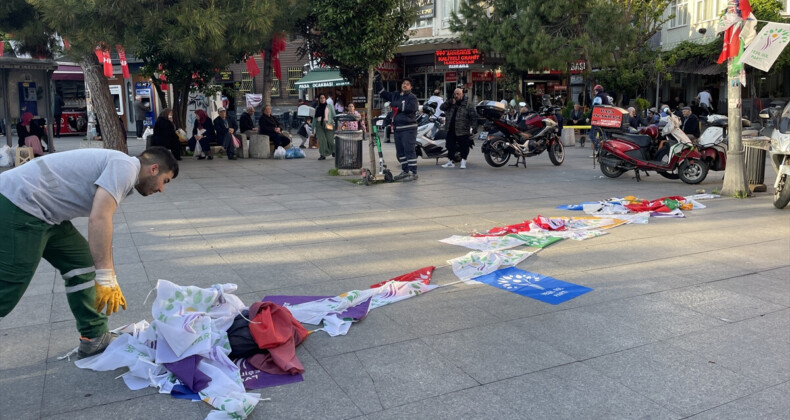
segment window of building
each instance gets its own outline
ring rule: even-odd
[[[273,74],[272,79],[271,97],[281,97],[280,81],[281,80],[277,79]]]
[[[248,71],[242,71],[241,76],[242,76],[241,80],[241,84],[238,90],[241,93],[251,93],[252,89],[252,84],[253,80],[250,76]]]
[[[718,0],[696,0],[696,22],[702,22],[714,19],[716,17],[714,9]]]
[[[289,96],[299,96],[299,93],[295,83],[296,82],[301,79],[302,75],[302,71],[301,67],[288,67],[287,72],[288,70],[288,84],[287,91]]]
[[[685,26],[687,26],[689,18],[688,13],[688,0],[673,0],[670,4],[669,9],[669,13],[674,16],[669,22],[669,28],[675,28]]]
[[[460,6],[461,0],[444,0],[441,7],[442,19],[442,28],[446,28],[449,27],[451,16],[453,12],[458,12]]]

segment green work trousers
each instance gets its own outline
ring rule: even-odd
[[[106,315],[99,312],[94,308],[95,292],[94,282],[95,270],[87,241],[69,221],[56,225],[50,225],[18,208],[4,196],[0,194],[0,318],[6,316],[18,303],[28,286],[42,257],[59,270],[65,282],[66,295],[71,310],[76,320],[77,328],[81,335],[88,338],[98,337],[108,331]]]

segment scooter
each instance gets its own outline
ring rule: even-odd
[[[430,102],[423,105],[421,116],[417,119],[418,125],[415,150],[417,156],[426,159],[435,159],[437,165],[439,158],[447,158],[446,138],[447,136],[446,129],[442,126],[443,118],[436,116],[436,103]],[[461,162],[460,154],[456,154],[452,159],[456,162]]]
[[[722,171],[726,169],[726,162],[728,146],[726,129],[728,124],[727,118],[716,115],[710,115],[708,118],[708,127],[703,131],[698,140],[697,145],[702,159],[707,163],[710,170],[717,171]]]
[[[787,104],[780,115],[779,108],[770,108],[760,112],[760,117],[765,121],[771,118],[775,124],[771,134],[771,148],[770,150],[771,162],[777,174],[774,186],[774,194],[773,203],[776,208],[782,209],[790,203],[790,104]]]
[[[697,149],[679,127],[679,118],[672,116],[661,132],[667,143],[670,153],[661,160],[656,159],[659,132],[657,126],[649,126],[640,130],[638,134],[626,133],[628,123],[626,110],[612,106],[595,106],[590,124],[601,129],[602,137],[598,156],[601,172],[607,177],[616,178],[629,170],[634,170],[637,181],[641,180],[639,171],[655,171],[665,178],[672,179],[680,178],[684,183],[697,184],[704,180],[708,172],[708,165]]]
[[[384,129],[386,116],[379,116],[374,120],[374,124],[372,128],[372,139],[374,139],[378,154],[379,159],[378,166],[378,173],[374,174],[369,168],[362,168],[361,175],[363,181],[365,185],[370,185],[377,181],[393,182],[393,176],[391,172],[387,167],[384,160],[382,151],[380,138],[378,134],[378,129]]]
[[[553,112],[544,114],[540,113],[529,116],[518,125],[501,118],[505,111],[504,105],[495,101],[481,101],[476,107],[477,113],[489,121],[483,131],[478,135],[478,139],[483,140],[481,149],[488,164],[493,167],[503,167],[510,159],[511,155],[516,156],[517,160],[514,166],[521,164],[526,167],[525,158],[538,155],[548,150],[549,159],[557,167],[564,162],[565,152],[559,136],[559,129]]]

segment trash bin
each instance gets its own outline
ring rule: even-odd
[[[335,167],[338,169],[361,169],[363,157],[362,154],[362,145],[364,137],[363,131],[359,130],[353,131],[336,131],[334,136],[335,144]]]
[[[750,185],[757,185],[764,184],[766,155],[766,150],[754,147],[746,146],[745,148],[745,160],[747,183]]]
[[[362,145],[364,138],[363,130],[341,130],[345,122],[357,122],[357,127],[359,126],[360,116],[352,114],[340,114],[336,116],[335,123],[336,129],[334,138],[335,142],[335,167],[338,169],[357,170],[362,168]]]

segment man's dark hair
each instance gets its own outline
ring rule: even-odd
[[[173,172],[173,178],[177,178],[179,171],[179,166],[171,151],[165,147],[157,146],[153,146],[142,152],[138,157],[142,164],[149,165],[158,164],[160,168],[160,173],[163,169],[164,172],[171,171]]]
[[[406,82],[407,80],[413,87],[414,85],[413,80],[411,78],[407,77],[403,79],[402,82]]]

